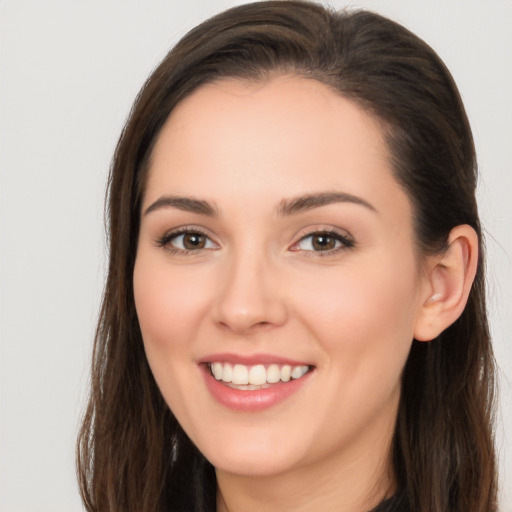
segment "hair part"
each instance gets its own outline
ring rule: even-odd
[[[77,446],[77,464],[82,497],[88,511],[214,510],[216,485],[213,468],[190,442],[162,398],[146,359],[134,304],[132,277],[137,248],[141,203],[152,150],[161,129],[176,105],[203,84],[225,79],[263,81],[275,74],[290,73],[319,81],[368,112],[381,123],[389,150],[393,174],[406,191],[413,207],[416,238],[421,254],[437,253],[445,248],[450,230],[460,224],[470,224],[480,237],[480,256],[476,278],[467,305],[460,318],[431,343],[414,342],[402,377],[402,392],[393,446],[393,466],[399,491],[389,507],[408,502],[410,510],[436,512],[491,512],[496,510],[496,465],[493,441],[494,363],[486,317],[483,243],[475,196],[477,169],[473,139],[463,104],[451,75],[433,49],[398,23],[367,11],[334,11],[313,3],[289,0],[253,3],[229,9],[191,30],[169,53],[148,79],[136,100],[114,154],[108,186],[108,210],[110,253],[108,274],[94,347],[91,392]]]

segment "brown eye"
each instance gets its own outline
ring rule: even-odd
[[[207,235],[198,231],[188,230],[177,232],[167,234],[157,241],[158,246],[165,248],[176,253],[184,253],[198,251],[202,250],[217,249],[218,245],[211,240]]]
[[[320,251],[330,250],[336,248],[336,241],[334,237],[324,234],[320,234],[312,236],[312,246],[315,250]]]
[[[315,253],[325,252],[327,253],[349,248],[354,246],[354,242],[345,236],[336,232],[326,231],[319,231],[307,235],[300,239],[298,243],[294,245],[293,250],[298,250],[306,252]]]
[[[202,234],[198,233],[187,233],[181,236],[183,237],[182,243],[184,248],[188,250],[194,250],[201,249],[205,248],[206,244],[206,236]]]

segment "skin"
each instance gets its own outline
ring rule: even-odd
[[[424,306],[434,289],[418,261],[408,197],[391,174],[386,147],[378,123],[355,105],[315,81],[293,76],[278,76],[258,85],[229,80],[203,86],[179,104],[163,127],[153,152],[143,203],[134,281],[135,301],[148,360],[164,398],[191,439],[215,467],[219,484],[218,511],[313,510],[366,511],[393,492],[394,480],[390,465],[390,448],[400,393],[400,378],[416,329],[432,328],[432,320],[425,320]],[[197,361],[219,351],[249,356],[264,353],[308,362],[315,368],[299,391],[281,403],[257,413],[233,411],[218,403],[207,390]],[[342,192],[364,200],[370,207],[352,202],[337,202],[283,216],[283,201],[316,192]],[[192,197],[208,202],[218,214],[211,216],[167,205],[146,210],[164,195]],[[333,252],[314,250],[307,235],[329,229],[349,238],[353,247],[339,243]],[[184,248],[181,237],[158,243],[167,233],[184,226],[208,235],[203,249],[192,251]]]

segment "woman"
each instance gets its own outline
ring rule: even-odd
[[[188,510],[495,511],[496,477],[492,438],[493,360],[486,319],[481,232],[475,198],[476,163],[471,132],[459,94],[446,67],[426,44],[394,22],[368,12],[335,13],[315,4],[289,1],[250,4],[232,9],[205,22],[184,37],[149,78],[138,97],[116,150],[109,186],[110,266],[94,353],[91,397],[78,444],[78,465],[83,498],[88,510]]]

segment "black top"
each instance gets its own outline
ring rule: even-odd
[[[405,492],[399,492],[390,498],[382,502],[376,507],[368,512],[410,512],[410,508]]]

